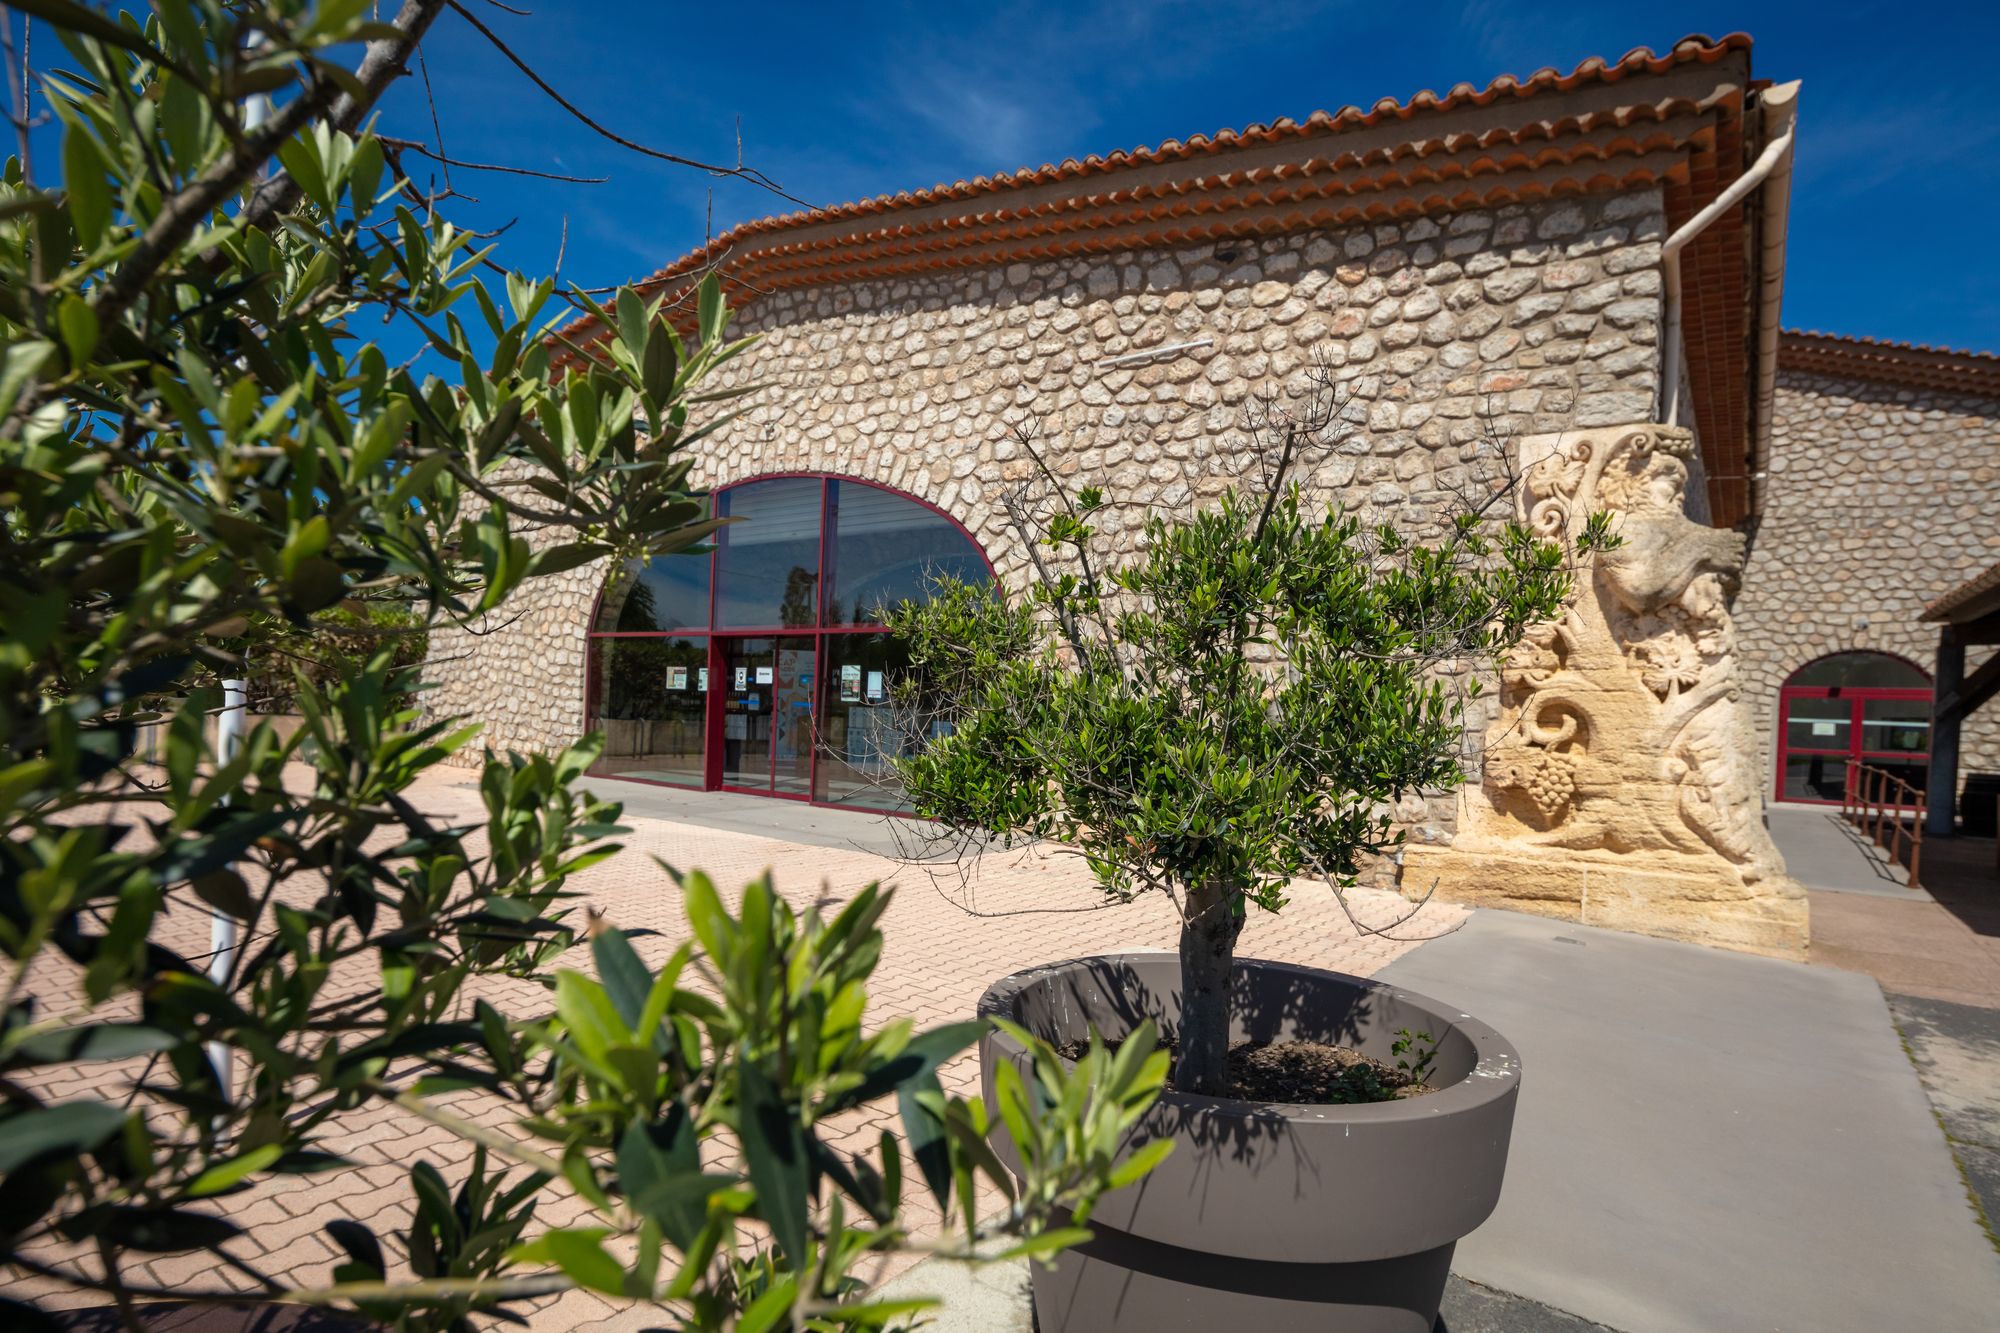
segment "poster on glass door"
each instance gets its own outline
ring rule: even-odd
[[[862,676],[862,667],[858,664],[845,664],[840,669],[840,692],[839,697],[842,702],[851,703],[859,702],[861,698]]]

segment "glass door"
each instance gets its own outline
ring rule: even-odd
[[[720,781],[722,786],[759,792],[770,792],[772,783],[772,709],[775,692],[776,650],[772,639],[727,637],[717,639],[720,680],[715,685],[721,696],[721,750]]]
[[[809,798],[812,790],[814,719],[814,696],[817,656],[814,637],[785,637],[777,640],[771,720],[773,736],[771,790],[777,794]]]
[[[1843,801],[1854,765],[1884,770],[1920,791],[1927,779],[1931,702],[1928,692],[1898,689],[1787,688],[1781,692],[1780,740],[1781,744],[1778,800],[1835,804]]]
[[[1826,697],[1823,691],[1819,697],[1785,697],[1780,730],[1784,741],[1781,800],[1837,803],[1843,799],[1846,787],[1848,763],[1853,745],[1853,700],[1841,696]]]
[[[720,674],[720,786],[731,789],[807,799],[811,795],[817,653],[813,636],[757,637],[717,636],[717,657]]]

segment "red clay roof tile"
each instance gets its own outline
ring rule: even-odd
[[[1661,54],[1639,47],[1613,62],[1591,57],[1566,74],[1545,67],[1524,78],[1502,75],[1480,89],[1460,82],[1442,97],[1432,92],[1232,130],[743,223],[640,282],[642,289],[680,288],[713,268],[739,307],[777,290],[1129,248],[1175,246],[1652,185],[1663,186],[1670,228],[1693,216],[1742,172],[1751,39],[1740,32],[1715,40],[1692,35]],[[1740,213],[1710,227],[1682,256],[1689,371],[1711,482],[1711,510],[1719,524],[1733,522],[1747,510],[1746,453],[1750,274]],[[1736,67],[1693,82],[1680,73],[1735,57]],[[594,321],[583,319],[562,330],[574,342],[590,340]],[[1408,138],[1366,133],[1406,124]],[[1591,92],[1630,84],[1629,98]],[[1479,108],[1496,108],[1520,116],[1480,117]]]
[[[1849,378],[2000,399],[2000,355],[1857,336],[1828,334],[1815,331],[1786,330],[1781,337],[1779,363],[1782,369],[1837,378]]]

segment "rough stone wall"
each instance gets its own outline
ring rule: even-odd
[[[1650,420],[1656,385],[1664,215],[1658,191],[1646,190],[1177,250],[1130,252],[772,294],[757,299],[733,330],[765,336],[729,373],[764,384],[748,414],[706,445],[693,479],[705,487],[791,469],[846,474],[890,485],[938,505],[972,531],[1005,579],[1019,581],[1026,565],[997,500],[1032,465],[1009,436],[1016,425],[1039,427],[1050,462],[1076,480],[1101,483],[1124,509],[1103,526],[1127,549],[1147,509],[1184,509],[1218,493],[1243,466],[1243,409],[1254,394],[1300,392],[1315,356],[1330,365],[1350,396],[1357,435],[1310,478],[1319,492],[1416,524],[1501,465],[1497,438]],[[563,744],[582,729],[583,632],[603,571],[593,569],[531,591],[507,609],[527,613],[511,627],[472,644],[444,635],[436,653],[434,709],[487,719],[489,743],[515,749]],[[1206,340],[1207,344],[1121,367],[1104,359]]]
[[[1735,609],[1746,695],[1755,711],[1766,794],[1776,789],[1776,706],[1783,681],[1802,665],[1830,653],[1865,649],[1901,655],[1934,674],[1938,629],[1917,622],[1923,606],[2000,558],[2000,402],[1867,381],[1780,372],[1763,505]],[[1960,771],[2000,771],[2000,708],[1990,706],[1966,719]],[[1986,650],[1968,651],[1968,672],[1985,659]]]

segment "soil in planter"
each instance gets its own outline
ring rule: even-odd
[[[1230,1097],[1252,1101],[1316,1105],[1366,1104],[1424,1095],[1437,1089],[1417,1081],[1406,1071],[1347,1047],[1308,1041],[1239,1044],[1229,1051]],[[1070,1042],[1057,1049],[1062,1057],[1074,1061],[1088,1052],[1087,1042]],[[1166,1047],[1177,1055],[1172,1042]],[[1170,1074],[1167,1086],[1175,1086]]]

